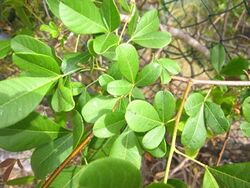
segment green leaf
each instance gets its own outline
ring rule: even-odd
[[[72,87],[72,94],[73,96],[77,96],[81,94],[84,89],[85,91],[85,89],[84,85],[80,82],[70,82],[72,81],[69,82],[71,89]]]
[[[162,183],[153,183],[145,187],[148,188],[174,188],[174,187],[168,184]]]
[[[110,95],[118,96],[125,95],[131,92],[134,86],[129,82],[125,80],[115,80],[108,83],[107,88],[108,93],[112,94]]]
[[[247,97],[244,101],[242,105],[242,108],[243,114],[245,118],[249,123],[250,121],[250,97]]]
[[[140,171],[137,169],[130,163],[126,161],[118,159],[110,158],[103,158],[105,159],[100,159],[89,164],[85,169],[81,175],[80,180],[80,186],[78,187],[99,188],[141,188],[141,178]]]
[[[25,185],[33,183],[35,179],[34,176],[25,176],[23,177],[17,178],[9,180],[5,183],[8,185]]]
[[[85,105],[91,98],[91,97],[88,92],[86,88],[85,87],[82,91],[82,93],[79,97],[77,101],[76,108],[78,111],[81,111],[83,107],[84,105],[85,107]]]
[[[94,39],[93,42],[93,46],[95,53],[99,54],[103,54],[105,53],[113,47],[116,47],[118,45],[119,37],[112,33],[106,33],[108,34],[101,35]],[[107,0],[109,1],[111,0]]]
[[[60,33],[59,29],[55,23],[51,21],[50,21],[48,25],[44,24],[43,23],[40,27],[40,30],[46,32],[50,34],[51,38],[55,38],[59,37]]]
[[[145,134],[142,140],[142,143],[145,148],[149,150],[152,150],[158,147],[164,138],[165,134],[165,127],[163,126],[160,126],[156,127],[151,130]]]
[[[62,61],[61,68],[64,74],[66,74],[72,71],[75,71],[79,69],[80,68],[79,65],[87,63],[91,56],[89,52],[81,52],[77,53],[71,53],[65,54],[65,55]]]
[[[143,93],[139,88],[135,87],[134,87],[132,91],[132,97],[135,99],[140,99],[144,100],[145,98],[144,94]]]
[[[174,97],[171,92],[167,91],[159,91],[155,96],[154,102],[154,106],[158,113],[162,121],[166,123],[169,119],[170,120],[175,113],[176,103],[176,101]]]
[[[244,162],[246,163],[240,163],[232,164],[216,167],[210,167],[208,168],[209,170],[216,180],[219,186],[219,187],[236,188],[249,188],[250,186],[250,178],[249,173],[250,163],[248,162]]]
[[[84,125],[82,117],[80,113],[76,110],[72,110],[70,113],[70,121],[73,128],[73,145],[75,149],[76,147],[80,142],[82,137],[83,137],[84,131]]]
[[[26,118],[16,124],[6,128],[1,129],[0,134],[0,147],[6,150],[14,152],[28,150],[42,145],[48,143],[57,138],[69,133],[69,131],[63,128],[54,122],[49,119],[38,114],[34,112],[33,112]]]
[[[219,188],[219,186],[216,181],[214,177],[208,169],[206,168],[203,180],[203,183],[202,188]]]
[[[125,117],[129,127],[134,131],[139,132],[145,132],[150,130],[154,128],[163,124],[160,120],[159,116],[157,112],[152,105],[146,102],[147,101],[136,100],[129,103],[129,104],[126,111]]]
[[[110,32],[114,31],[115,29],[119,27],[120,23],[120,14],[116,5],[114,1],[115,0],[103,0],[103,2],[101,8],[102,15],[104,18],[106,22],[108,28]]]
[[[149,34],[142,35],[135,37],[133,37],[133,42],[134,42],[139,45],[146,48],[162,48],[169,44],[171,41],[172,40],[171,37],[170,33],[161,31],[156,31],[158,32],[147,33]]]
[[[139,86],[147,86],[153,84],[159,77],[162,71],[161,66],[158,64],[153,62],[149,64],[144,67],[143,68],[138,74],[137,78],[136,79],[136,85]]]
[[[6,40],[0,40],[0,59],[2,59],[8,55],[10,53],[11,49],[10,44],[10,40],[8,39]]]
[[[184,127],[181,138],[181,143],[186,147],[189,149],[195,150],[201,148],[205,143],[206,138],[207,134],[204,122],[204,106],[202,105],[199,109],[199,111],[195,116],[189,117]]]
[[[215,135],[224,133],[228,131],[230,127],[230,125],[228,121],[225,117],[224,113],[220,106],[214,103],[210,102],[205,102],[205,119],[206,125]]]
[[[235,58],[229,61],[229,63],[224,66],[221,71],[221,73],[227,76],[239,76],[244,74],[244,71],[248,70],[249,64],[248,60],[240,57],[236,57],[238,58]]]
[[[44,76],[58,76],[56,75],[60,74],[60,69],[57,62],[52,57],[45,55],[41,54],[25,53],[16,53],[12,55],[13,61],[21,70],[26,71],[29,73],[31,73],[37,76],[39,75]]]
[[[118,100],[117,98],[100,97],[96,97],[87,102],[87,104],[83,107],[82,112],[83,118],[84,118],[86,122],[91,123],[95,123],[96,120],[103,115],[109,112],[111,112]]]
[[[167,70],[167,71],[173,75],[174,75],[178,74],[181,70],[181,69],[177,62],[173,60],[166,58],[160,58],[162,59],[158,59],[157,62],[162,65],[163,68]]]
[[[250,137],[250,123],[248,122],[242,122],[240,126],[240,127],[242,131],[245,136]]]
[[[11,39],[11,48],[16,52],[20,52],[37,54],[41,54],[53,57],[54,56],[53,53],[52,49],[48,46],[40,41],[30,36],[24,35],[17,35],[17,36]]]
[[[102,74],[98,79],[98,81],[101,87],[105,90],[107,90],[107,86],[110,82],[114,81],[114,78],[111,76],[107,74]]]
[[[55,110],[57,112],[61,112],[66,111],[64,112],[71,111],[75,106],[75,101],[74,101],[72,92],[71,88],[69,88],[63,85],[62,81],[60,81],[56,90],[52,98],[51,104],[54,111]]]
[[[52,183],[50,186],[50,188],[74,188],[79,187],[79,183],[80,177],[83,172],[85,169],[85,167],[83,166],[71,166],[73,167],[66,168],[62,171],[60,173]]]
[[[3,128],[12,125],[21,120],[30,114],[37,106],[41,101],[47,92],[53,84],[53,83],[59,79],[59,77],[49,77],[45,78],[41,77],[21,77],[2,81],[1,80],[0,85],[0,128]]]
[[[168,72],[169,71],[167,71],[163,69],[160,77],[161,79],[161,83],[163,84],[167,84],[171,81],[171,77]]]
[[[59,11],[59,6],[60,0],[46,0],[47,4],[48,4],[49,8],[54,15],[58,18],[60,18]]]
[[[106,138],[119,134],[122,127],[124,127],[125,124],[126,126],[126,122],[124,117],[124,113],[118,112],[112,112],[105,114],[98,119],[95,123],[93,128],[93,132],[96,137],[102,138]]]
[[[202,94],[198,93],[192,93],[187,99],[185,103],[185,106],[184,106],[186,113],[190,116],[194,116],[199,112],[201,108],[204,103],[204,98]]]
[[[121,73],[125,78],[134,83],[136,78],[137,73],[139,69],[139,58],[136,50],[133,45],[127,44],[122,44],[118,46],[116,50],[117,58],[119,69]]]
[[[167,151],[167,145],[165,139],[163,139],[159,146],[156,148],[152,150],[147,150],[147,152],[148,152],[153,156],[157,158],[161,158],[165,156]]]
[[[225,62],[225,50],[223,45],[222,44],[218,44],[214,46],[211,51],[211,55],[210,57],[213,68],[218,72],[216,73],[220,73],[220,72]]]
[[[42,146],[36,149],[33,153],[31,159],[31,165],[36,178],[39,179],[43,179],[50,173],[58,167],[68,156],[72,151],[73,149],[73,138],[72,133],[68,135],[64,136],[48,144]]]
[[[60,17],[63,23],[72,31],[78,34],[89,34],[102,33],[107,31],[102,20],[102,18],[99,10],[91,0],[86,0],[82,1],[76,0],[65,0],[59,4],[59,9]]]
[[[149,11],[145,13],[139,21],[139,23],[138,23],[135,31],[131,38],[132,41],[133,39],[144,35],[149,33],[156,32],[159,28],[159,23],[158,12],[155,8],[154,10]]]
[[[132,35],[134,32],[136,28],[138,22],[139,16],[139,12],[136,6],[133,6],[133,8],[131,18],[128,24],[128,31],[127,31],[130,36],[132,36]]]
[[[126,12],[130,12],[130,7],[127,1],[128,0],[118,0],[119,3]]]
[[[168,179],[168,184],[171,185],[175,188],[188,188],[188,186],[182,181],[178,179]]]
[[[141,158],[142,160],[141,153],[141,149],[138,141],[136,136],[134,132],[130,130],[123,132],[116,140],[113,145],[110,152],[110,157],[112,157],[122,159],[130,162],[139,169],[140,169],[141,163]]]

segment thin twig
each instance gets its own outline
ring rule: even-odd
[[[42,187],[43,188],[49,188],[49,187],[51,184],[60,173],[73,158],[75,158],[75,157],[89,142],[92,138],[93,137],[93,133],[90,133],[86,138],[81,144],[77,146],[77,148],[72,151],[72,152],[63,162],[49,177],[45,182]]]
[[[218,157],[216,164],[217,167],[220,163],[225,150],[227,143],[229,140],[230,133],[231,129],[230,128],[225,137],[225,139],[223,145]]]

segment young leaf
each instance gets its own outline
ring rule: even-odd
[[[16,53],[12,55],[13,61],[21,70],[26,71],[33,74],[37,76],[39,75],[44,76],[58,76],[56,75],[60,74],[60,69],[58,63],[52,57],[45,55],[41,54],[25,53]]]
[[[143,47],[150,48],[162,48],[169,44],[171,41],[171,37],[170,33],[161,31],[157,31],[155,32],[149,33],[144,35],[136,36],[138,37],[133,37],[133,42],[134,42],[139,45]]]
[[[158,64],[153,62],[149,64],[144,67],[143,68],[138,74],[137,78],[136,79],[136,85],[139,86],[147,86],[153,84],[159,77],[162,71],[161,66]]]
[[[209,169],[206,168],[203,180],[203,183],[202,188],[219,188],[219,186],[216,181],[214,177],[209,170]]]
[[[50,34],[51,38],[58,38],[60,34],[59,28],[57,26],[54,22],[50,21],[48,25],[44,24],[43,23],[40,27],[40,30],[46,32]]]
[[[242,122],[240,126],[240,127],[242,131],[245,136],[250,137],[250,123],[248,122]]]
[[[161,158],[165,156],[167,152],[167,145],[165,139],[163,139],[159,146],[156,148],[152,150],[147,150],[147,152],[148,152],[153,156],[157,158]]]
[[[250,121],[250,97],[247,97],[244,101],[242,105],[242,108],[243,114],[245,118],[249,123]]]
[[[189,118],[186,123],[183,131],[181,137],[181,143],[186,147],[190,149],[195,150],[201,148],[205,143],[206,138],[207,134],[204,122],[204,108],[202,104],[199,109],[197,114],[196,115]]]
[[[107,29],[106,29],[101,17],[100,12],[99,10],[91,0],[86,0],[82,1],[76,0],[65,0],[62,2],[60,2],[59,7],[59,11],[60,17],[63,23],[72,31],[78,34],[89,34],[102,33],[107,32]]]
[[[125,126],[126,124],[125,118],[123,113],[119,112],[111,112],[106,114],[105,114],[98,119],[95,123],[93,128],[93,132],[96,137],[103,138],[107,138],[115,135],[120,133],[121,128]]]
[[[125,80],[115,80],[108,83],[107,88],[108,93],[112,94],[110,95],[118,96],[125,95],[131,92],[134,86],[129,82]]]
[[[206,126],[207,126],[212,130],[213,134],[218,135],[216,134],[221,134],[227,132],[229,129],[230,125],[228,121],[225,117],[224,113],[220,106],[214,103],[210,102],[205,102],[205,118]]]
[[[62,137],[48,144],[42,146],[36,149],[33,153],[31,159],[31,165],[34,172],[36,178],[39,179],[43,179],[50,173],[58,167],[68,156],[72,151],[73,149],[73,138],[72,134],[68,134],[68,135]]]
[[[152,150],[158,147],[164,138],[165,134],[165,127],[163,126],[160,126],[156,127],[151,130],[145,134],[142,140],[142,143],[145,148],[149,150]]]
[[[166,123],[169,119],[170,120],[175,113],[176,103],[176,101],[174,97],[171,92],[167,91],[159,91],[155,96],[154,102],[154,106],[158,113],[162,121]]]
[[[87,102],[87,104],[83,107],[82,112],[82,114],[86,122],[91,123],[95,123],[96,120],[103,115],[109,112],[111,112],[118,100],[117,98],[100,97],[96,97]]]
[[[73,129],[73,145],[75,149],[76,147],[80,142],[82,138],[84,131],[84,125],[82,117],[80,113],[76,110],[72,110],[70,113],[70,121],[72,125]]]
[[[46,0],[47,4],[48,4],[49,8],[54,15],[58,18],[60,18],[59,11],[59,6],[60,0]]]
[[[199,93],[194,93],[192,94],[188,97],[184,107],[186,112],[189,116],[195,116],[198,112],[199,114],[199,112],[201,108],[204,103],[204,99],[203,95],[202,95]]]
[[[110,157],[112,157],[122,159],[130,162],[140,170],[141,162],[140,146],[136,136],[134,132],[130,130],[127,131],[123,132],[116,140],[113,145],[110,152]]]
[[[11,39],[11,48],[16,52],[30,53],[37,54],[41,54],[53,57],[53,52],[51,48],[45,44],[38,40],[30,36],[24,35],[17,35],[17,36]]]
[[[139,69],[139,58],[136,50],[132,45],[128,44],[122,44],[118,46],[116,50],[117,58],[119,69],[122,75],[127,79],[133,83],[135,82],[136,76]]]
[[[225,50],[223,45],[222,44],[218,44],[214,46],[211,51],[211,57],[210,57],[212,65],[217,72],[217,73],[221,73],[220,72],[225,62]]]
[[[101,35],[94,39],[93,42],[93,46],[95,53],[99,54],[103,54],[107,52],[110,48],[115,47],[118,45],[119,38],[114,34],[113,33],[109,33],[107,34]],[[107,1],[111,1],[113,0],[109,0]]]
[[[3,128],[12,125],[21,120],[30,114],[37,106],[41,101],[47,92],[54,83],[56,81],[60,78],[58,77],[49,77],[45,78],[41,77],[20,77],[17,78],[6,80],[0,82],[0,120],[1,118],[0,124],[0,128]]]
[[[141,178],[140,171],[134,167],[131,163],[120,159],[108,158],[103,158],[105,159],[100,159],[93,162],[88,165],[87,166],[81,175],[80,180],[80,186],[78,187],[99,188],[140,188],[142,183]]]
[[[6,150],[14,152],[28,150],[42,145],[48,143],[57,138],[67,134],[69,133],[69,131],[63,128],[54,122],[49,119],[38,114],[34,112],[33,112],[26,118],[14,125],[6,128],[1,129],[0,134],[0,147]]]
[[[246,188],[250,187],[250,177],[248,173],[249,172],[250,164],[249,162],[244,162],[246,163],[240,163],[232,164],[216,167],[210,167],[208,168],[209,170],[216,180],[219,186],[219,187],[236,188],[234,187]]]
[[[177,63],[177,62],[167,58],[160,58],[162,59],[158,59],[157,62],[165,69],[170,73],[173,75],[174,75],[178,74],[181,70],[180,66]]]
[[[74,101],[71,88],[69,88],[63,85],[60,80],[58,87],[55,92],[52,98],[51,104],[54,111],[55,110],[57,112],[61,112],[65,111],[66,112],[72,110],[75,106],[75,101]]]
[[[106,22],[108,28],[110,32],[114,31],[115,29],[119,27],[120,23],[120,14],[118,10],[114,1],[115,0],[103,0],[103,2],[101,8],[102,15],[104,18]]]
[[[240,57],[238,57],[233,59],[229,62],[229,63],[224,66],[221,71],[221,74],[223,74],[227,76],[239,76],[243,75],[245,70],[248,70],[249,64],[248,60]]]
[[[125,117],[129,127],[134,131],[137,132],[145,132],[150,130],[154,128],[163,124],[160,120],[159,116],[157,112],[152,105],[144,101],[139,100],[135,100],[130,103],[129,104],[126,111]]]
[[[159,24],[158,11],[156,10],[153,10],[146,12],[139,21],[139,23],[138,23],[135,31],[131,38],[133,40],[135,38],[143,36],[143,35],[157,31],[159,28]]]
[[[10,44],[10,40],[9,39],[7,40],[0,40],[0,59],[2,59],[8,55],[11,50]]]

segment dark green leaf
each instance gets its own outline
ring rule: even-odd
[[[30,184],[34,182],[35,178],[34,176],[25,176],[23,177],[17,178],[9,180],[5,183],[8,185],[20,185],[18,186],[22,185],[25,185]]]
[[[118,159],[110,158],[105,158],[93,162],[88,165],[85,169],[81,175],[80,180],[80,187],[97,188],[141,188],[141,180],[140,171],[137,169],[130,163],[126,161]]]
[[[223,45],[222,44],[218,44],[214,46],[211,51],[211,61],[212,65],[217,72],[220,73],[221,70],[223,65],[224,65],[225,61],[225,50]]]
[[[10,40],[0,40],[0,59],[2,59],[8,55],[11,50],[10,44]]]
[[[149,150],[152,150],[158,147],[164,138],[165,134],[165,127],[163,126],[160,126],[156,127],[151,130],[145,134],[142,140],[142,143],[145,148]]]
[[[160,183],[153,183],[145,187],[148,188],[174,188],[174,187],[168,184]]]
[[[175,188],[188,188],[188,186],[182,181],[178,179],[168,179],[168,181],[167,181],[169,185],[171,185]]]
[[[184,105],[186,113],[190,116],[194,116],[200,111],[201,107],[204,103],[204,99],[203,95],[202,95],[199,93],[192,93],[187,99],[186,103],[185,101],[185,107]]]
[[[84,125],[83,120],[81,115],[78,111],[74,110],[69,114],[70,116],[70,121],[72,125],[73,129],[73,144],[74,148],[79,144],[83,135],[84,131]]]
[[[227,76],[239,76],[244,74],[244,71],[248,70],[249,64],[248,60],[244,59],[245,58],[238,57],[233,59],[227,64],[222,68],[221,73]]]

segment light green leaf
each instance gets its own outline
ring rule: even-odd
[[[99,10],[91,0],[86,0],[82,1],[76,0],[65,0],[59,4],[59,9],[60,17],[63,23],[72,31],[78,34],[89,34],[102,33],[107,31],[102,20],[102,18]]]
[[[139,12],[136,6],[133,6],[133,8],[131,18],[128,24],[128,31],[127,31],[130,36],[132,36],[136,28],[138,22],[139,16]]]
[[[118,96],[125,95],[131,92],[133,87],[133,86],[134,85],[129,82],[125,80],[115,80],[108,83],[107,88],[108,93],[112,94],[110,95]]]
[[[10,40],[8,39],[6,40],[0,40],[0,59],[2,59],[8,55],[11,50],[10,44]]]
[[[37,54],[41,54],[53,57],[54,56],[53,53],[52,49],[48,46],[40,41],[30,36],[26,35],[17,35],[17,36],[11,39],[11,48],[16,52],[20,52]]]
[[[84,105],[85,107],[85,105],[91,98],[91,97],[86,88],[85,87],[82,91],[82,93],[79,97],[77,101],[76,108],[78,111],[81,111],[83,107]]]
[[[21,120],[30,114],[37,106],[41,101],[47,92],[50,88],[60,77],[49,77],[45,78],[41,77],[21,77],[2,81],[1,80],[0,85],[0,128],[3,128],[12,125]]]
[[[82,173],[85,169],[85,166],[71,166],[73,167],[66,168],[61,172],[60,173],[52,183],[50,186],[50,188],[74,188],[79,187],[79,183],[80,177]]]
[[[152,150],[147,150],[147,152],[148,152],[153,156],[157,158],[161,158],[165,156],[167,151],[167,145],[165,139],[163,139],[159,146],[156,148]]]
[[[249,123],[250,121],[250,97],[247,97],[244,101],[242,105],[242,108],[243,114],[245,118]]]
[[[96,120],[103,115],[109,112],[111,112],[118,100],[117,98],[100,97],[96,97],[87,102],[87,104],[83,107],[82,112],[83,118],[84,118],[86,122],[91,123],[95,123]]]
[[[14,152],[28,150],[42,145],[52,141],[53,140],[64,135],[69,133],[69,131],[63,128],[54,122],[49,119],[38,114],[34,112],[33,112],[26,118],[14,125],[6,128],[1,129],[0,134],[0,147],[6,150]]]
[[[186,113],[190,116],[194,116],[199,112],[201,108],[204,103],[204,98],[202,94],[198,93],[192,93],[187,99],[185,103],[185,106],[184,106]]]
[[[73,149],[73,138],[72,133],[68,135],[64,136],[48,144],[46,144],[36,149],[33,153],[31,159],[31,165],[36,178],[39,179],[43,179],[50,173],[58,167],[68,156],[72,151]]]
[[[115,29],[119,27],[120,23],[120,14],[116,5],[114,1],[115,0],[103,0],[103,2],[101,8],[102,15],[104,18],[106,22],[108,28],[110,32],[114,31]]]
[[[119,37],[112,33],[106,33],[108,34],[101,35],[94,39],[93,42],[93,46],[95,53],[99,54],[103,54],[107,52],[107,51],[113,47],[116,47],[118,45]],[[107,0],[109,1],[111,0]]]
[[[60,81],[58,85],[58,87],[55,92],[52,98],[51,104],[54,111],[55,110],[57,112],[61,112],[65,111],[66,112],[72,110],[75,106],[75,101],[74,101],[72,92],[71,88],[69,88],[63,85],[62,81]]]
[[[242,131],[245,136],[250,137],[250,123],[248,122],[242,122],[240,126],[240,127]]]
[[[170,73],[173,75],[174,75],[178,74],[181,70],[181,69],[177,62],[173,60],[166,58],[162,58],[156,61],[158,62],[158,63],[162,65],[164,69],[165,69]]]
[[[101,87],[105,90],[107,90],[107,85],[112,81],[114,81],[114,78],[111,76],[107,74],[102,74],[98,79],[98,81]]]
[[[152,150],[158,147],[164,138],[165,134],[165,127],[163,126],[160,126],[156,127],[151,130],[145,134],[142,140],[142,143],[145,148],[149,150]]]
[[[190,149],[195,150],[201,148],[205,143],[206,138],[207,134],[204,122],[204,107],[203,105],[199,108],[199,112],[196,115],[189,118],[186,123],[183,130],[181,138],[181,143],[186,147]]]
[[[133,42],[134,42],[139,45],[146,48],[162,48],[168,45],[171,41],[172,40],[171,37],[170,33],[161,31],[157,31],[155,32],[149,33],[144,35],[136,36],[138,37],[133,37]]]
[[[169,119],[170,120],[175,113],[176,103],[176,101],[174,97],[171,92],[167,91],[159,91],[155,96],[154,102],[154,106],[158,113],[162,121],[166,123]]]
[[[169,71],[167,71],[164,69],[163,69],[160,77],[161,79],[161,83],[163,84],[167,84],[171,81],[171,77],[168,72]]]
[[[81,175],[80,180],[80,186],[78,187],[95,188],[141,188],[142,184],[141,178],[140,171],[137,169],[130,163],[126,161],[118,159],[110,158],[103,158],[105,159],[100,159],[93,162],[88,165],[85,169]]]
[[[149,11],[144,14],[137,25],[136,29],[131,39],[133,40],[133,39],[144,35],[150,33],[157,31],[159,28],[159,23],[158,12],[155,8],[154,10]]]
[[[8,185],[20,185],[18,186],[22,185],[26,185],[31,184],[34,182],[35,178],[34,176],[25,176],[23,177],[17,178],[9,180],[5,183]]]
[[[119,3],[126,12],[130,12],[130,6],[128,4],[127,0],[118,0]]]
[[[49,8],[54,15],[58,18],[60,18],[59,13],[59,5],[60,1],[58,0],[46,0],[47,4],[48,4]]]
[[[135,99],[140,99],[144,100],[145,98],[144,94],[143,93],[139,88],[135,87],[134,87],[132,91],[132,97]]]
[[[125,78],[134,83],[136,78],[137,73],[139,69],[139,58],[136,50],[133,45],[127,44],[122,44],[118,46],[116,50],[117,58],[119,69],[121,73]]]
[[[153,84],[159,77],[162,71],[162,69],[160,65],[154,62],[149,64],[144,67],[143,68],[138,74],[137,78],[136,79],[136,85],[139,86],[147,86]]]
[[[52,57],[45,55],[41,54],[25,53],[16,53],[12,55],[13,61],[21,70],[26,71],[33,74],[37,76],[39,75],[44,76],[58,76],[56,75],[60,74],[60,69],[58,63]]]
[[[73,128],[73,145],[75,149],[76,147],[80,142],[84,132],[84,125],[82,117],[80,113],[76,110],[72,110],[69,115],[70,117],[70,121]]]
[[[119,134],[122,127],[124,127],[125,124],[126,126],[125,116],[124,118],[124,113],[118,112],[112,112],[105,114],[98,119],[95,123],[93,128],[93,132],[96,137],[102,138],[106,138]]]
[[[77,96],[81,94],[84,89],[85,91],[85,89],[84,85],[80,82],[71,82],[70,80],[69,84],[72,90],[72,94],[73,96]]]
[[[225,62],[225,50],[223,45],[222,44],[218,44],[214,46],[211,51],[211,55],[210,57],[212,65],[217,72],[217,73],[221,73],[220,72]]]
[[[163,124],[160,120],[159,116],[157,112],[152,105],[146,102],[147,101],[136,100],[129,103],[129,104],[126,111],[125,117],[129,127],[134,131],[139,132],[145,132],[150,130],[154,128]]]
[[[230,125],[228,121],[225,117],[224,113],[220,106],[214,103],[210,102],[205,102],[205,119],[206,125],[216,136],[216,134],[220,134],[224,133],[228,131],[230,127]]]
[[[208,169],[206,168],[203,180],[203,183],[202,188],[219,188],[219,186],[216,181],[214,177]]]
[[[248,162],[244,162],[246,163],[240,163],[232,164],[216,167],[210,167],[208,168],[209,170],[216,180],[219,186],[219,187],[234,188],[249,188],[250,186],[250,178],[249,173],[250,163]]]
[[[59,37],[60,33],[59,29],[55,23],[51,21],[50,21],[48,25],[44,24],[43,23],[40,27],[40,30],[46,32],[50,34],[51,38],[55,38]]]
[[[116,140],[113,145],[110,152],[110,157],[112,157],[122,159],[130,162],[135,165],[138,169],[140,169],[141,163],[141,155],[140,153],[141,149],[138,141],[136,136],[134,132],[130,130],[123,132]]]

